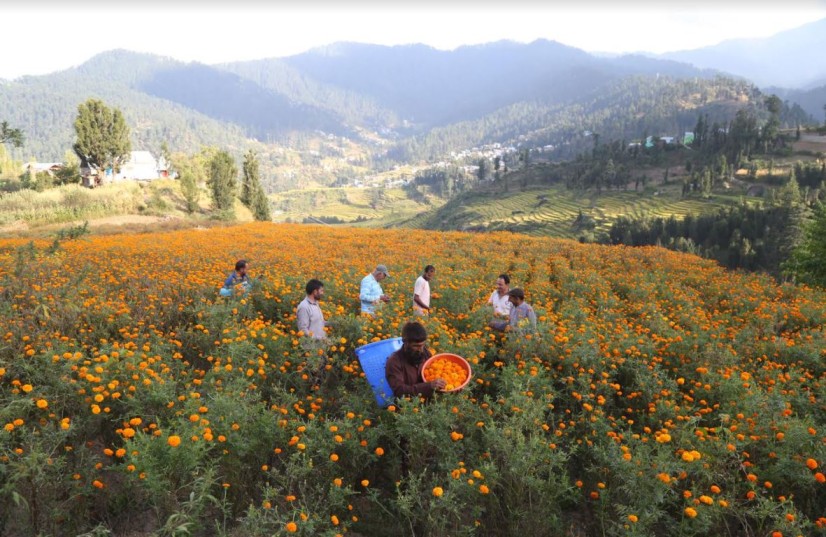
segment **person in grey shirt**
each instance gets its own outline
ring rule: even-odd
[[[536,331],[537,318],[533,309],[529,304],[525,302],[525,295],[523,290],[519,288],[514,288],[509,290],[508,294],[512,307],[509,316],[509,324],[507,328],[510,330],[531,331]]]
[[[493,329],[501,331],[510,331],[515,330],[521,332],[532,332],[536,330],[537,319],[534,310],[529,304],[525,302],[525,296],[524,291],[520,288],[513,288],[508,291],[509,300],[512,306],[510,311],[508,320],[494,320],[489,324]]]
[[[319,302],[324,293],[324,283],[317,279],[310,279],[305,286],[306,296],[299,304],[296,310],[297,325],[298,329],[308,336],[318,339],[322,339],[326,338],[325,328],[326,324],[323,313],[320,307]]]

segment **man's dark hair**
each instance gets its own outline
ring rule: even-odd
[[[235,265],[235,270],[239,272],[242,268],[246,267],[247,263],[246,260],[242,259],[237,261]]]
[[[498,276],[498,279],[502,279],[505,283],[507,285],[511,284],[510,283],[510,279],[508,275],[503,273]]]
[[[412,342],[416,343],[426,341],[427,339],[427,334],[426,330],[422,324],[416,321],[410,321],[405,324],[402,329],[402,338],[404,342]]]
[[[307,296],[309,295],[318,289],[324,287],[323,282],[317,279],[310,279],[307,283],[305,288]]]
[[[423,272],[426,273],[430,271],[430,270],[434,270],[436,268],[432,265],[428,265],[430,264],[426,265]]]

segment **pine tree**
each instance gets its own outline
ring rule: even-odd
[[[241,192],[241,200],[253,213],[255,219],[261,221],[267,221],[271,220],[270,204],[260,180],[259,164],[254,150],[249,150],[245,155],[245,159],[243,165],[243,176]]]
[[[224,150],[220,150],[212,158],[209,165],[209,184],[214,206],[218,211],[226,211],[228,217],[234,214],[233,207],[237,185],[236,177],[238,172],[234,160],[230,154]]]
[[[259,164],[255,152],[251,149],[245,154],[243,166],[243,174],[240,199],[245,206],[252,208],[253,196],[255,189],[255,185],[259,183]]]
[[[784,272],[789,275],[804,283],[826,287],[826,206],[818,204],[815,208],[812,220],[804,227],[802,239],[792,253],[790,259],[783,264]]]
[[[254,190],[251,208],[254,218],[259,221],[271,221],[271,216],[270,203],[259,181],[255,190]]]
[[[17,148],[21,148],[25,140],[21,130],[16,128],[11,128],[6,120],[0,123],[0,144],[8,143]]]

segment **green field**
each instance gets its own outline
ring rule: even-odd
[[[397,188],[373,188],[340,187],[336,188],[322,188],[288,191],[270,195],[273,211],[273,221],[278,222],[303,222],[307,219],[335,218],[341,220],[343,224],[362,227],[395,227],[421,213],[426,213],[440,207],[444,202],[438,198],[428,197],[428,203],[420,203],[409,198],[403,189]]]
[[[669,185],[665,187],[649,188],[642,192],[626,191],[605,191],[600,195],[590,192],[584,193],[567,190],[562,187],[536,188],[524,191],[494,194],[479,192],[453,200],[439,210],[407,220],[401,227],[441,229],[506,230],[538,236],[551,236],[565,238],[579,238],[584,228],[578,228],[575,223],[580,211],[595,222],[595,232],[607,231],[618,216],[653,217],[683,216],[708,212],[737,203],[741,200],[741,193],[715,193],[709,200],[698,197],[681,198],[679,185]]]

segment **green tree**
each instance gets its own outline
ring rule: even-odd
[[[67,150],[64,155],[64,167],[57,171],[55,175],[59,184],[66,184],[79,183],[81,178],[80,167],[80,161],[73,151]]]
[[[0,125],[0,144],[4,144],[8,143],[17,148],[21,148],[25,140],[23,133],[20,129],[10,127],[7,121],[3,121]]]
[[[118,172],[122,164],[128,160],[131,149],[130,131],[120,110],[107,107],[101,100],[90,99],[78,106],[78,115],[74,123],[77,139],[72,148],[82,162],[98,170],[103,170],[111,167],[114,173]]]
[[[243,175],[241,196],[241,200],[253,213],[255,219],[261,221],[267,221],[271,220],[270,204],[260,180],[259,164],[254,150],[249,150],[245,155],[245,159],[243,165]]]
[[[771,95],[764,100],[770,115],[769,119],[763,128],[762,136],[764,144],[764,152],[768,152],[769,147],[774,148],[779,134],[780,120],[779,115],[782,108],[782,102],[777,95]]]
[[[254,218],[259,221],[270,221],[272,217],[271,218],[270,202],[259,182],[258,186],[253,195],[252,204],[250,208],[252,211]]]
[[[255,153],[251,148],[245,155],[242,170],[243,175],[241,187],[241,192],[240,199],[244,205],[251,208],[254,192],[257,184],[260,186],[260,181],[259,164]]]
[[[478,164],[477,177],[480,181],[484,181],[488,177],[489,173],[489,162],[485,157],[479,160]]]
[[[784,272],[789,275],[804,283],[826,287],[826,206],[818,204],[815,208],[812,220],[803,228],[803,237],[799,245],[795,248],[790,257],[783,265]]]
[[[234,160],[230,154],[223,150],[219,150],[212,158],[209,165],[209,185],[214,207],[220,211],[226,211],[228,216],[234,214],[233,207],[237,186],[237,178],[238,171]]]
[[[191,169],[187,169],[180,172],[179,178],[181,191],[184,198],[186,211],[190,214],[192,214],[198,210],[198,203],[200,196],[200,192],[195,175]]]

